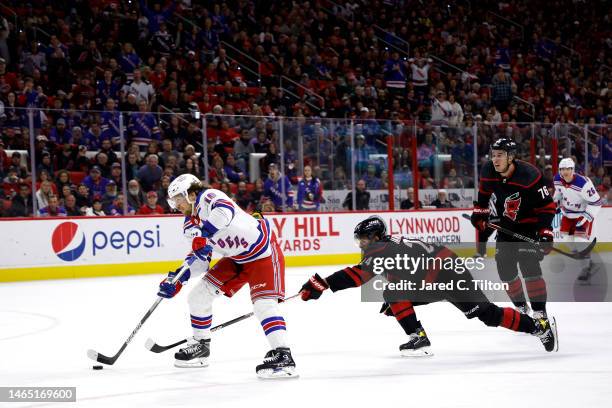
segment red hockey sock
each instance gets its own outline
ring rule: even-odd
[[[512,302],[516,304],[519,303],[525,303],[525,298],[521,279],[517,276],[515,279],[509,282],[509,288],[506,290]]]

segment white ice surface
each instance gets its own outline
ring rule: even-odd
[[[179,369],[173,367],[173,351],[155,355],[143,347],[148,336],[164,345],[190,335],[186,294],[192,285],[187,285],[175,299],[164,301],[114,365],[97,372],[90,369],[94,363],[86,357],[87,349],[92,348],[106,355],[114,355],[155,299],[156,288],[161,276],[145,276],[0,284],[0,386],[77,386],[78,407],[154,407],[159,406],[240,407],[395,407],[612,407],[612,303],[557,303],[549,305],[549,311],[557,317],[560,336],[560,352],[546,353],[537,338],[483,325],[478,321],[468,321],[452,305],[445,303],[417,307],[417,312],[432,341],[435,357],[428,359],[399,358],[398,346],[407,339],[395,319],[378,314],[379,304],[360,302],[359,290],[354,289],[334,294],[326,292],[320,300],[307,302],[296,300],[283,305],[293,352],[300,375],[300,379],[267,381],[257,379],[253,370],[268,349],[259,323],[253,318],[214,333],[210,366],[203,369]],[[247,290],[243,289],[232,299],[221,298],[214,304],[213,325],[251,311]],[[296,293],[307,277],[316,272],[324,276],[337,267],[289,268],[286,275],[288,295]],[[76,404],[56,403],[0,403],[7,407],[46,406],[70,407]]]

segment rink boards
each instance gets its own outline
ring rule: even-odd
[[[157,273],[175,269],[189,251],[191,245],[182,235],[183,216],[139,216],[123,218],[109,217],[91,217],[40,219],[0,219],[1,236],[0,241],[0,282],[27,280],[71,278]],[[285,255],[287,266],[305,266],[355,263],[359,258],[359,251],[352,238],[355,223],[373,214],[369,212],[346,212],[322,213],[305,213],[275,214],[266,216]],[[469,210],[384,211],[376,212],[386,220],[391,234],[399,234],[421,239],[427,242],[463,244],[466,250],[474,250],[475,232],[469,221],[461,216]],[[593,232],[600,243],[610,242],[612,209],[604,208],[598,215]],[[558,230],[559,214],[553,226]]]

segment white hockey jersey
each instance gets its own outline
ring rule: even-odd
[[[411,64],[412,82],[413,86],[428,86],[428,72],[430,68],[430,64],[425,64],[422,68],[415,64]]]
[[[185,237],[192,238],[198,236],[207,236],[209,244],[213,247],[213,254],[219,254],[224,257],[228,257],[238,263],[245,263],[259,259],[265,258],[271,255],[270,241],[272,237],[272,232],[268,220],[258,220],[244,211],[224,193],[215,189],[208,189],[197,196],[193,216],[185,218],[183,229]]]
[[[583,216],[592,221],[600,209],[603,203],[597,191],[589,178],[575,173],[572,181],[568,183],[557,173],[554,178],[555,193],[553,198],[555,202],[559,203],[560,208],[564,216],[568,218],[575,219]]]

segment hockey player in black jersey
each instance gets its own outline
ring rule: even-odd
[[[535,318],[546,318],[546,305],[547,295],[546,284],[543,278],[540,263],[544,255],[549,253],[553,245],[552,222],[556,210],[555,205],[539,170],[529,163],[516,159],[517,144],[508,138],[500,138],[491,145],[491,160],[484,165],[481,171],[478,199],[471,217],[472,224],[481,232],[486,231],[486,224],[490,218],[507,229],[540,241],[538,246],[523,242],[501,232],[497,234],[496,261],[499,275],[501,280],[508,283],[508,295],[519,311],[523,313],[529,313],[522,282],[517,270],[519,266],[523,277]],[[496,212],[493,219],[489,206],[491,200]]]
[[[501,308],[489,301],[480,289],[471,291],[468,300],[455,290],[429,293],[415,301],[406,298],[411,293],[392,293],[385,291],[383,295],[386,302],[380,312],[394,316],[409,338],[408,342],[400,346],[400,351],[403,356],[427,356],[432,355],[430,348],[431,343],[415,313],[414,306],[421,305],[446,299],[463,312],[468,319],[477,318],[488,326],[500,326],[516,331],[528,333],[539,337],[547,351],[555,351],[557,346],[556,327],[546,319],[534,319],[511,308]],[[356,227],[354,233],[362,252],[362,259],[359,264],[338,271],[325,278],[315,274],[302,286],[301,293],[302,300],[318,299],[324,290],[329,289],[333,292],[362,285],[371,279],[376,275],[374,265],[379,264],[377,258],[392,259],[406,255],[413,258],[424,257],[446,259],[458,256],[446,247],[427,244],[419,240],[387,236],[385,222],[379,216],[372,216],[361,222]],[[386,268],[382,274],[387,281],[394,282],[401,281],[406,276],[424,282],[448,283],[459,278],[470,283],[472,278],[468,271],[459,275],[453,270],[442,269],[433,267],[410,272],[405,269]]]

